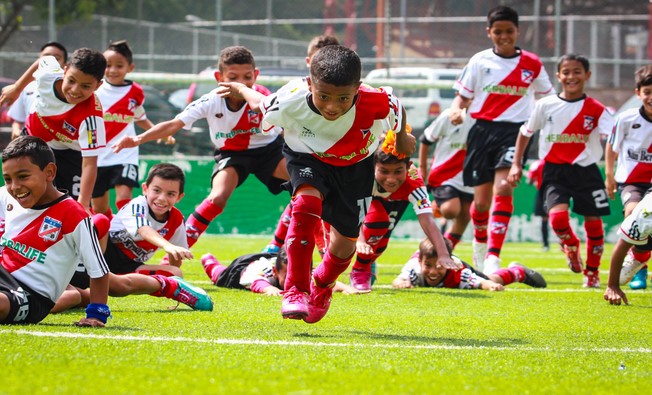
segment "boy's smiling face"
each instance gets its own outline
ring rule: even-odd
[[[652,85],[645,85],[636,89],[636,95],[641,99],[645,112],[648,117],[652,118]]]
[[[387,192],[393,193],[397,191],[405,181],[407,176],[407,165],[403,161],[398,163],[391,163],[387,164],[383,163],[375,163],[375,178],[377,183]]]
[[[354,103],[355,98],[358,93],[360,82],[356,84],[344,86],[337,86],[310,78],[306,79],[311,93],[311,98],[312,102],[317,109],[326,120],[333,121],[340,117],[350,110]]]
[[[180,191],[180,182],[177,180],[169,180],[156,176],[152,180],[148,186],[145,182],[142,186],[143,190],[143,194],[146,198],[149,207],[153,216],[158,220],[166,220],[169,212],[174,206],[184,196]]]
[[[421,257],[420,259],[421,273],[424,279],[429,286],[435,286],[441,283],[446,275],[447,269],[437,263],[437,258],[434,257],[430,258],[425,258]]]
[[[519,28],[511,21],[502,20],[493,22],[492,26],[487,28],[487,32],[488,36],[494,44],[495,52],[503,56],[513,56],[516,52],[516,43],[519,32]]]
[[[70,104],[78,104],[84,101],[93,95],[93,94],[102,83],[90,74],[85,73],[75,67],[67,66],[65,69],[61,90],[64,98]]]
[[[52,194],[53,190],[56,194],[56,189],[51,185],[56,174],[56,167],[54,163],[49,163],[42,171],[36,163],[35,165],[27,155],[6,160],[2,164],[3,177],[7,191],[24,208],[30,208],[49,203],[57,197]]]
[[[585,82],[589,79],[591,74],[590,71],[586,71],[582,63],[577,60],[572,60],[564,60],[560,65],[556,76],[561,85],[563,98],[571,100],[579,98],[584,95],[584,88]]]

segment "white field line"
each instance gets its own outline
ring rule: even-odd
[[[339,343],[296,341],[286,341],[280,340],[274,341],[250,339],[213,339],[178,337],[164,337],[158,336],[150,337],[144,336],[106,335],[85,333],[51,332],[33,331],[22,329],[2,329],[0,334],[14,334],[24,336],[59,338],[91,339],[121,341],[157,342],[195,343],[202,344],[237,345],[272,346],[294,346],[317,347],[352,348],[400,349],[453,350],[476,350],[480,349],[504,351],[557,352],[561,351],[574,352],[615,353],[650,354],[652,349],[648,348],[629,348],[573,347],[568,349],[544,347],[529,347],[515,346],[511,347],[471,345],[467,346],[443,345],[411,345],[403,343],[372,343],[368,344],[356,343]]]

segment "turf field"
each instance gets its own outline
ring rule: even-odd
[[[649,392],[652,376],[652,291],[627,291],[631,305],[614,307],[602,300],[611,245],[605,252],[602,290],[584,290],[581,275],[570,273],[559,250],[542,253],[538,245],[530,243],[507,244],[503,251],[503,265],[515,259],[541,272],[549,282],[546,290],[535,290],[521,284],[510,285],[505,292],[432,289],[393,290],[388,285],[417,246],[417,242],[393,241],[379,263],[379,279],[371,295],[335,295],[329,314],[315,325],[280,318],[280,298],[260,296],[244,291],[218,289],[208,282],[198,258],[209,250],[225,263],[241,254],[259,251],[268,242],[266,238],[204,237],[194,248],[197,259],[183,264],[188,280],[208,290],[216,304],[213,312],[194,312],[182,305],[171,311],[172,300],[142,296],[109,299],[113,317],[105,329],[79,328],[70,325],[84,314],[79,310],[49,316],[39,325],[0,328],[1,365],[0,394],[209,394],[213,393],[280,394],[408,394],[498,393],[523,394],[636,394]],[[470,243],[464,243],[457,250],[458,256],[470,261]]]

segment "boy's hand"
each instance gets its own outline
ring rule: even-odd
[[[460,269],[464,267],[463,266],[462,264],[457,262],[454,260],[449,256],[447,257],[439,257],[437,260],[437,264],[447,269],[454,270]]]
[[[397,152],[410,156],[416,151],[416,139],[414,135],[405,132],[403,133],[396,133],[396,145],[395,147]]]
[[[75,326],[82,327],[105,327],[105,324],[97,319],[93,318],[83,318],[79,321],[74,323]]]
[[[176,144],[176,139],[172,136],[168,136],[165,140],[163,139],[157,139],[157,144],[159,144],[163,143],[166,145],[172,145]]]
[[[172,257],[177,260],[188,259],[193,259],[193,254],[187,249],[183,247],[177,246],[170,243],[164,247],[165,252],[169,254],[171,258]]]
[[[117,153],[126,148],[131,148],[136,147],[140,145],[140,140],[138,136],[124,136],[121,140],[111,146],[112,149],[114,153]]]
[[[12,105],[19,96],[21,92],[20,90],[17,90],[15,84],[11,84],[4,87],[0,96],[0,106],[8,106]]]
[[[230,97],[240,99],[244,99],[241,93],[241,89],[247,87],[244,84],[236,82],[218,82],[219,87],[217,91],[218,95],[223,98]]]
[[[269,286],[265,288],[264,288],[262,293],[265,295],[270,296],[281,296],[281,290],[273,286]]]
[[[504,287],[503,285],[498,283],[492,282],[492,284],[490,284],[488,290],[491,291],[504,291]]]
[[[369,255],[373,253],[373,248],[368,244],[364,241],[360,239],[358,239],[356,243],[356,253],[358,254]]]
[[[608,197],[612,200],[615,199],[615,194],[617,190],[617,183],[616,183],[613,175],[607,175],[606,177],[605,184]]]
[[[392,282],[392,287],[398,289],[400,289],[413,288],[413,287],[410,281],[398,278]]]
[[[464,110],[458,109],[460,110],[451,110],[449,113],[449,118],[450,122],[454,125],[457,125],[461,124],[464,120]]]
[[[608,286],[604,294],[603,298],[611,304],[614,305],[620,305],[623,301],[627,306],[628,300],[625,294],[619,286]]]
[[[513,163],[511,167],[507,177],[507,181],[511,186],[516,187],[518,186],[522,177],[522,167],[515,163]]]

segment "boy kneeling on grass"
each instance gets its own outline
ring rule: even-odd
[[[425,239],[419,244],[419,249],[406,264],[399,275],[391,284],[395,288],[429,287],[469,289],[480,289],[494,291],[503,291],[505,286],[515,282],[520,282],[536,288],[545,288],[547,283],[541,274],[517,262],[510,263],[507,268],[501,268],[492,274],[487,275],[476,270],[470,265],[453,256],[452,258],[462,265],[462,269],[447,269],[438,263],[437,251],[429,239]]]

